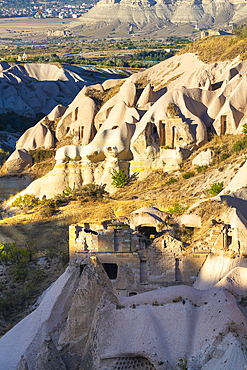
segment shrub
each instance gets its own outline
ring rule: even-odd
[[[246,138],[247,136],[247,124],[244,124],[243,126],[243,130],[242,131],[245,135]]]
[[[178,365],[178,366],[181,370],[185,370],[189,369],[187,367],[187,360],[185,357],[184,359],[180,358],[177,365]]]
[[[214,195],[218,195],[223,189],[224,188],[223,183],[224,182],[217,182],[219,183],[215,183],[211,186],[210,190],[210,194]]]
[[[83,196],[95,199],[104,198],[104,197],[109,195],[109,193],[105,190],[106,184],[100,185],[93,183],[92,184],[88,184],[82,187],[80,194],[82,196]]]
[[[221,162],[225,160],[230,157],[230,154],[227,153],[223,153],[220,159],[220,163]]]
[[[233,150],[234,152],[238,152],[242,150],[247,147],[247,138],[243,138],[245,139],[236,142],[233,146]]]
[[[172,178],[170,178],[166,183],[166,185],[170,185],[178,181],[176,180],[178,179]]]
[[[179,113],[176,107],[173,103],[169,102],[167,106],[167,110],[171,117],[178,117],[179,115]]]
[[[173,207],[169,207],[168,209],[168,213],[178,215],[178,214],[182,214],[188,209],[187,205],[186,207],[182,206],[177,202],[176,202]]]
[[[34,150],[29,150],[29,152],[28,152],[31,156],[33,160],[33,163],[39,163],[47,159],[51,158],[55,156],[55,154],[54,150],[40,149],[41,148]]]
[[[198,166],[196,169],[198,173],[205,172],[208,168],[208,166],[206,165],[201,165],[203,166]]]
[[[71,194],[72,196],[72,190],[69,185],[68,183],[64,190],[62,194],[66,197],[70,196]]]
[[[0,149],[0,160],[6,160],[8,158],[9,154],[9,152],[4,151],[1,147]]]
[[[187,172],[183,175],[184,180],[185,179],[188,179],[194,176],[195,174],[195,172],[191,171]]]
[[[50,217],[54,215],[56,210],[57,204],[56,206],[56,201],[52,199],[49,199],[42,205],[39,212],[41,217]]]
[[[40,203],[40,199],[33,194],[25,194],[24,196],[20,196],[16,198],[12,205],[21,209],[31,209],[39,205]]]
[[[111,184],[116,188],[121,188],[125,186],[128,182],[129,176],[124,174],[124,170],[120,169],[120,171],[118,172],[114,169],[112,173],[111,172],[112,182]]]

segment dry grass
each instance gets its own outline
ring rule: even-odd
[[[5,162],[1,165],[0,163],[0,177],[8,175],[7,166],[6,167],[6,162]]]
[[[195,53],[201,61],[208,64],[219,61],[223,61],[232,60],[240,55],[241,60],[246,59],[247,55],[246,48],[247,50],[247,38],[240,38],[236,36],[213,36],[198,40],[182,49],[178,54],[191,53]]]
[[[35,180],[44,176],[54,168],[56,162],[54,156],[53,158],[49,158],[39,163],[34,164],[32,167],[23,172],[23,174],[27,174],[33,180]]]
[[[164,83],[159,85],[155,87],[154,91],[160,90],[161,89],[167,86],[172,82],[176,80],[185,73],[183,72],[179,74],[172,77]]]
[[[124,84],[125,80],[123,80],[113,87],[107,90],[106,91],[103,98],[103,103],[102,105],[106,103],[107,101],[113,97],[119,92],[122,85]]]

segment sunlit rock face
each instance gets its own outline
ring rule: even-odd
[[[77,21],[72,23],[72,28],[79,25],[83,26],[85,31],[94,30],[108,26],[112,27],[110,30],[115,33],[122,32],[133,34],[133,28],[136,33],[144,28],[144,32],[152,32],[151,24],[156,24],[159,26],[154,30],[167,28],[172,29],[173,25],[187,24],[196,25],[200,28],[222,27],[222,25],[226,25],[231,22],[243,23],[246,12],[246,2],[243,0],[222,1],[212,0],[206,0],[198,1],[192,0],[182,1],[171,1],[161,0],[156,2],[147,0],[143,1],[121,0],[122,1],[110,0],[103,0],[98,2],[96,6],[89,10],[89,12],[81,16]],[[126,30],[123,30],[123,25],[126,25]]]
[[[187,286],[173,286],[136,295],[132,297],[119,297],[102,266],[95,256],[85,261],[84,268],[72,266],[55,282],[36,311],[28,316],[0,339],[0,366],[10,370],[59,369],[68,370],[91,369],[100,370],[120,368],[133,370],[138,367],[142,369],[177,369],[179,364],[186,360],[188,368],[209,370],[222,369],[232,370],[234,365],[238,370],[247,365],[246,345],[247,323],[246,318],[236,303],[236,298],[224,288],[216,287],[203,291]],[[233,282],[232,289],[236,288]]]
[[[115,192],[112,182],[112,172],[123,170],[127,176],[137,175],[139,179],[143,179],[153,171],[159,170],[170,172],[179,170],[184,160],[195,150],[207,142],[207,132],[215,132],[220,135],[241,133],[245,124],[247,116],[246,103],[246,83],[247,61],[240,62],[238,58],[230,62],[221,62],[207,65],[202,62],[192,53],[177,55],[147,70],[133,74],[117,86],[112,80],[83,88],[65,111],[57,108],[50,115],[61,115],[54,135],[46,126],[46,120],[40,121],[35,127],[24,133],[17,144],[20,149],[38,148],[43,146],[47,148],[54,145],[55,140],[69,139],[75,144],[58,148],[56,155],[56,164],[53,170],[44,177],[33,182],[21,195],[32,193],[40,197],[44,195],[52,197],[62,192],[68,184],[72,190],[89,183],[105,185],[108,192]],[[201,155],[193,164],[209,165],[212,155],[208,152]],[[241,179],[242,186],[246,185],[246,176],[243,174]],[[236,190],[238,179],[230,189]],[[14,157],[19,153],[13,153],[14,160],[21,159]],[[106,102],[104,96],[111,96]],[[97,95],[101,103],[97,105]]]

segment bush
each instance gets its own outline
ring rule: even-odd
[[[182,206],[177,202],[176,202],[173,207],[169,207],[168,209],[168,213],[172,214],[179,215],[183,214],[188,208],[186,205],[186,207]]]
[[[39,163],[47,159],[51,158],[55,156],[55,154],[54,150],[50,149],[52,150],[41,149],[38,149],[34,150],[29,150],[29,152],[28,152],[31,156],[33,160],[33,163]]]
[[[106,184],[102,185],[99,185],[94,183],[92,184],[88,184],[82,187],[81,191],[79,195],[95,199],[101,199],[110,194],[105,190]]]
[[[16,198],[12,205],[21,209],[31,209],[38,206],[40,203],[40,199],[33,194],[25,194],[24,196],[20,196]]]
[[[0,160],[6,160],[9,156],[9,152],[4,151],[1,147],[0,150]]]
[[[43,217],[50,217],[54,215],[55,214],[57,205],[55,200],[53,199],[48,199],[40,208],[40,216]]]
[[[194,176],[195,174],[195,172],[191,171],[190,172],[186,172],[183,176],[184,179],[188,179]]]
[[[113,180],[111,184],[116,188],[121,188],[125,186],[128,182],[129,176],[124,174],[124,170],[120,169],[120,171],[118,172],[114,169],[112,173],[111,174],[112,180]]]
[[[205,172],[208,168],[208,166],[206,165],[201,165],[203,166],[198,166],[196,169],[198,173]]]
[[[215,183],[211,186],[210,190],[210,194],[214,195],[218,195],[223,189],[224,188],[223,183],[224,182],[217,182],[219,183]]]
[[[242,140],[236,142],[233,146],[233,150],[234,152],[238,152],[246,148],[247,146],[247,137]]]
[[[167,110],[171,117],[178,117],[179,115],[179,113],[176,107],[173,103],[169,102],[167,106]]]
[[[178,181],[178,180],[174,178],[170,178],[166,183],[166,185],[170,185]]]

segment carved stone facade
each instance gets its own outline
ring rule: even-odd
[[[121,296],[128,296],[166,286],[183,283],[191,285],[195,280],[198,273],[209,252],[199,251],[196,253],[188,254],[183,251],[183,244],[179,241],[168,234],[164,234],[158,238],[150,245],[150,239],[146,238],[138,232],[132,230],[128,224],[120,223],[110,223],[107,225],[86,224],[78,225],[71,225],[69,231],[69,240],[70,262],[72,264],[80,265],[80,271],[82,271],[88,262],[88,257],[96,255]],[[146,232],[154,232],[147,227]]]

